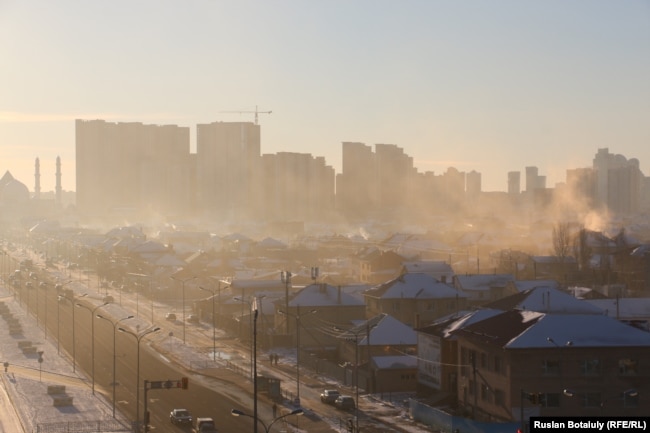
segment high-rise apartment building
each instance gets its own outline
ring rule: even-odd
[[[261,167],[260,136],[260,126],[251,122],[215,122],[208,124],[197,124],[197,199],[203,209],[229,220],[258,215],[261,210],[261,199],[260,195],[262,178]]]
[[[323,157],[314,157],[309,154],[286,152],[281,152],[276,154],[266,154],[262,156],[263,163],[262,170],[264,177],[262,193],[263,212],[257,218],[261,220],[274,221],[284,221],[325,220],[332,215],[334,210],[335,182],[335,173],[332,167],[326,165]]]
[[[596,179],[596,198],[599,204],[604,205],[611,211],[619,213],[629,213],[638,211],[642,195],[643,175],[639,167],[639,161],[635,159],[628,159],[622,155],[610,154],[607,148],[600,148],[593,160],[593,167]]]
[[[521,191],[521,173],[518,171],[512,171],[508,173],[508,186],[507,191],[509,195],[519,195]]]
[[[138,122],[112,123],[101,120],[86,120],[76,119],[76,186],[78,210],[82,216],[147,215],[160,213],[168,215],[186,212],[191,204],[189,178],[189,128],[172,125],[145,125]]]
[[[336,177],[336,208],[345,215],[353,217],[366,215],[378,207],[378,195],[377,172],[375,154],[370,146],[357,142],[342,142],[342,172]]]

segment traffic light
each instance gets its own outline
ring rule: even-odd
[[[188,377],[182,377],[181,382],[181,388],[185,390],[188,389],[189,380]]]

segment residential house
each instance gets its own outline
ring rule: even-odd
[[[456,275],[453,279],[453,285],[456,289],[465,293],[468,297],[468,304],[475,307],[479,307],[488,303],[509,295],[516,293],[516,290],[511,283],[515,281],[514,275],[509,274],[480,274],[476,275]]]
[[[426,399],[432,404],[445,404],[454,407],[457,401],[457,386],[459,365],[457,341],[453,331],[501,313],[500,310],[481,309],[473,311],[462,311],[456,314],[441,318],[429,325],[416,329],[417,335],[417,378],[418,384],[417,388],[418,396]]]
[[[589,314],[548,314],[531,311],[510,310],[454,331],[458,344],[460,371],[458,383],[459,406],[463,413],[479,420],[504,422],[509,421],[528,421],[530,416],[639,416],[647,414],[647,405],[643,403],[650,390],[650,360],[647,356],[650,346],[650,334],[603,315]]]
[[[338,342],[333,328],[337,326],[344,328],[355,322],[365,318],[365,306],[362,300],[347,293],[344,287],[331,285],[324,283],[313,283],[299,290],[287,300],[283,297],[275,302],[274,327],[277,333],[276,344],[282,344],[280,338],[283,334],[286,338],[283,344],[290,345],[295,344],[303,348],[315,347],[321,349],[335,348]]]
[[[455,273],[451,266],[447,263],[443,261],[422,260],[420,261],[407,261],[403,263],[402,269],[402,273],[424,273],[433,277],[437,280],[444,283],[451,282]]]
[[[415,357],[417,340],[415,331],[409,326],[386,314],[381,314],[348,329],[340,330],[337,336],[339,343],[339,358],[353,368],[353,372],[358,374],[357,368],[363,370],[360,386],[371,392],[380,392],[415,391],[417,382],[416,378],[417,362]]]
[[[398,254],[391,250],[383,251],[375,247],[369,247],[355,254],[355,262],[358,263],[359,281],[363,283],[378,284],[399,274],[406,258]]]
[[[388,314],[408,325],[418,327],[420,323],[429,323],[438,318],[466,308],[467,295],[448,284],[442,283],[430,275],[423,273],[406,273],[368,290],[364,293],[367,309],[367,316],[371,317],[383,313]]]

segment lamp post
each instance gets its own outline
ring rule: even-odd
[[[185,313],[185,283],[192,280],[198,278],[195,276],[182,280],[180,280],[172,276],[170,278],[176,281],[178,281],[182,283],[182,312],[183,334],[183,339],[184,345],[186,341],[185,332],[186,325],[185,324],[186,320]]]
[[[256,422],[255,426],[257,426],[257,422],[261,423],[264,428],[266,433],[269,433],[271,428],[274,423],[280,420],[289,416],[296,415],[303,415],[304,411],[299,408],[292,411],[291,412],[275,418],[267,426],[262,420],[255,416],[247,414],[239,410],[235,409],[231,409],[231,415],[236,416],[242,416],[251,418],[255,420]],[[257,428],[253,431],[257,432]]]
[[[69,298],[64,295],[59,295],[58,298],[60,300],[65,300],[69,301],[71,305],[72,315],[72,339],[73,361],[73,372],[76,372],[76,355],[75,332],[75,319],[74,296],[71,298]],[[88,294],[83,294],[78,297],[84,297]]]
[[[135,338],[137,342],[137,356],[136,379],[136,427],[139,432],[140,426],[139,410],[140,403],[139,399],[140,379],[140,343],[143,338],[148,335],[155,332],[159,331],[161,327],[155,327],[138,334],[121,327],[117,328],[121,332],[127,333]]]
[[[285,284],[285,311],[288,311],[289,307],[289,288],[291,284],[292,273],[289,271],[281,271],[281,282]],[[289,328],[288,321],[286,321],[285,326],[285,334],[289,334]]]
[[[253,303],[247,300],[242,297],[234,297],[233,299],[240,302],[244,303],[244,302],[248,304],[250,308],[249,319],[249,327],[252,333],[257,331],[253,329],[253,314],[255,314],[255,320],[257,317],[257,310],[253,311]],[[256,382],[256,378],[253,371],[254,367],[254,356],[255,358],[254,349],[254,342],[251,343],[250,355],[251,359],[250,364],[250,369],[251,379]]]
[[[206,291],[212,294],[212,315],[213,337],[213,361],[216,361],[216,334],[215,311],[215,298],[216,294],[213,290],[207,289],[199,285],[199,289]]]
[[[301,327],[300,319],[301,321],[300,307],[298,304],[296,307],[296,315],[292,314],[285,311],[279,310],[279,313],[295,318],[296,322],[296,358],[297,356],[296,365],[296,379],[297,393],[295,403],[300,407],[300,384],[299,380],[300,368],[300,325]],[[312,314],[318,311],[314,309],[308,312],[308,314]]]
[[[60,320],[59,322],[60,313],[59,309],[60,305],[60,301],[62,301],[61,297],[57,295],[57,355],[60,355]],[[55,289],[57,292],[62,291],[64,286],[74,281],[70,280],[64,283],[59,283],[55,284]]]
[[[83,308],[87,310],[91,313],[91,358],[92,368],[91,366],[92,374],[92,394],[95,394],[95,362],[94,339],[95,341],[94,334],[94,319],[96,310],[103,307],[109,303],[104,303],[94,308],[91,308],[85,305],[77,302],[75,306]]]
[[[359,418],[358,414],[359,408],[359,352],[359,336],[362,332],[366,333],[367,344],[369,347],[370,334],[370,330],[376,326],[376,324],[370,325],[367,323],[364,327],[359,327],[356,331],[352,330],[342,330],[341,328],[335,327],[336,330],[342,332],[341,337],[354,342],[355,346],[355,411],[356,431],[359,432]],[[346,337],[346,335],[351,335],[355,338]]]
[[[112,325],[114,330],[113,335],[113,368],[112,391],[113,395],[112,404],[112,412],[113,418],[115,418],[116,402],[116,337],[117,325],[122,321],[135,317],[132,315],[119,319],[113,323],[109,318],[105,317],[98,313],[96,317],[108,321]]]

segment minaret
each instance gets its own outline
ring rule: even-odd
[[[56,186],[55,190],[56,198],[56,203],[61,206],[61,194],[62,190],[61,185],[61,161],[60,156],[57,156],[56,161]]]
[[[34,193],[35,191],[34,198],[36,199],[40,199],[40,194],[41,190],[40,185],[40,162],[38,156],[35,160],[35,182]]]

